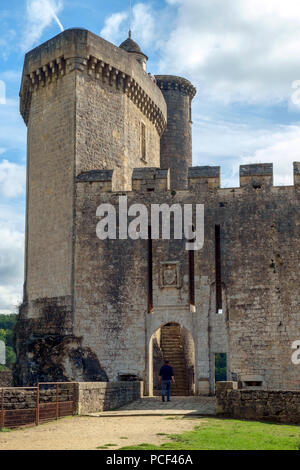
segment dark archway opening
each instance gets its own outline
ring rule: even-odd
[[[159,371],[165,359],[168,359],[174,370],[175,382],[172,386],[172,396],[190,396],[195,394],[195,353],[194,340],[188,330],[177,323],[167,323],[158,329],[154,334],[152,338],[153,360],[153,395],[160,395]]]

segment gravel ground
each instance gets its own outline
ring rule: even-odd
[[[191,418],[176,416],[169,417],[163,416],[134,416],[130,417],[75,417],[65,418],[58,421],[43,424],[37,427],[33,427],[0,433],[0,450],[95,450],[99,447],[109,444],[115,444],[109,447],[111,450],[130,445],[135,445],[143,443],[161,444],[167,440],[166,436],[157,435],[160,433],[164,433],[168,434],[179,433],[190,430],[201,423],[206,421],[205,418]]]

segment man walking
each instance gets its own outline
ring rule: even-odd
[[[164,403],[165,399],[166,394],[168,403],[170,401],[171,383],[175,383],[173,368],[169,365],[169,361],[165,360],[163,365],[160,370],[159,377],[160,382],[162,386],[162,400]]]

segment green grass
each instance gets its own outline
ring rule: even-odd
[[[102,446],[98,446],[97,449],[108,449],[110,447],[117,447],[117,444],[109,443],[110,444],[106,444]]]
[[[171,416],[166,418],[168,420],[178,420],[183,418],[183,416]]]
[[[9,428],[2,428],[1,430],[0,428],[0,432],[12,432],[13,430]]]
[[[119,450],[300,450],[300,426],[286,425],[257,422],[234,420],[225,420],[213,418],[205,418],[205,421],[200,426],[196,426],[194,430],[179,435],[177,434],[168,435],[170,442],[157,446],[148,443],[144,443],[137,446],[130,446],[124,447]]]

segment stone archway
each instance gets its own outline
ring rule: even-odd
[[[175,380],[175,385],[172,386],[172,396],[190,396],[195,394],[195,347],[193,338],[190,332],[184,327],[178,323],[170,322],[160,326],[153,334],[150,340],[149,349],[149,390],[150,394],[158,395],[160,389],[158,377],[160,368],[163,363],[164,359],[168,359],[174,370]]]

